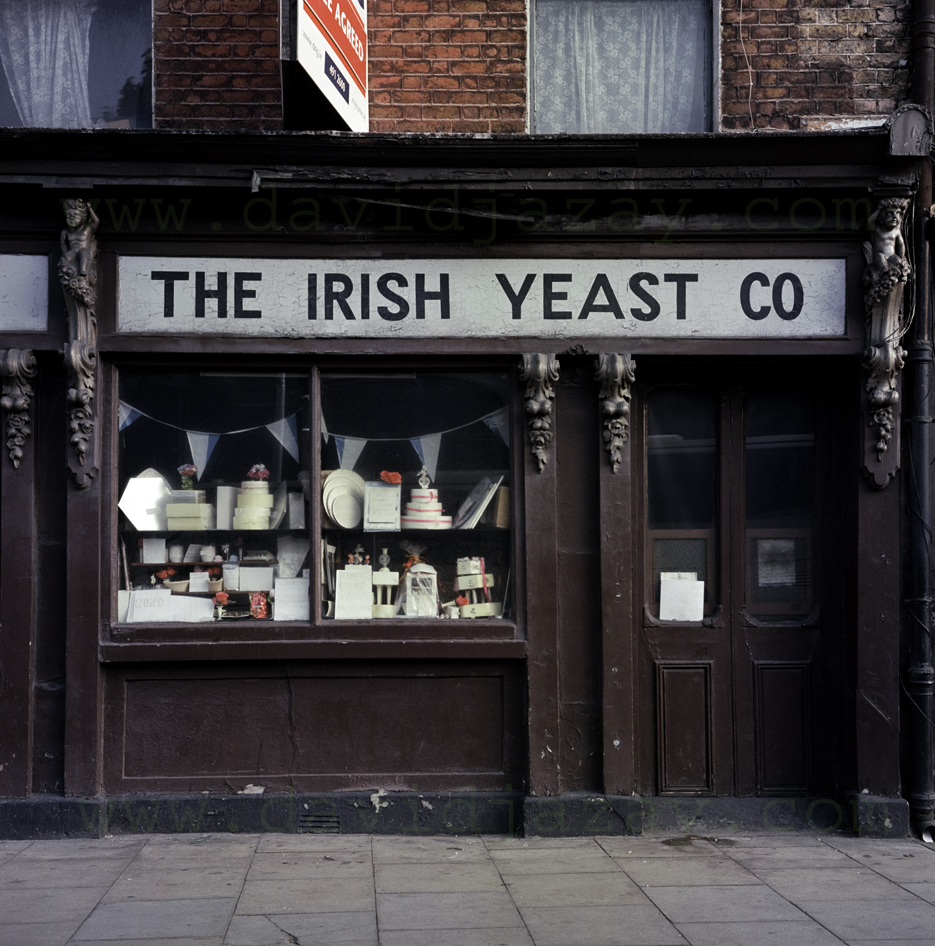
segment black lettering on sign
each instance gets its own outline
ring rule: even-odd
[[[631,308],[631,315],[641,321],[652,321],[658,316],[661,310],[660,302],[646,290],[642,284],[646,283],[653,286],[659,285],[659,279],[652,272],[635,273],[629,281],[629,289],[641,301],[647,305],[647,309]]]
[[[227,318],[227,272],[221,272],[217,273],[216,289],[211,290],[206,288],[206,272],[195,272],[195,318],[205,318],[205,301],[210,298],[217,299],[217,318]]]
[[[521,312],[523,303],[529,291],[535,280],[535,274],[527,274],[521,287],[518,291],[515,291],[504,273],[497,273],[496,277],[511,304],[512,310],[512,319],[521,319]]]
[[[308,320],[317,320],[317,274],[313,273],[309,273],[307,279],[307,316]]]
[[[553,285],[557,282],[572,282],[572,274],[543,274],[544,289],[543,296],[543,319],[571,319],[574,314],[570,311],[554,311],[553,302],[567,300],[569,293],[555,291]]]
[[[151,271],[151,280],[156,281],[164,281],[164,308],[163,317],[170,318],[174,317],[174,285],[175,281],[183,281],[189,279],[189,273],[178,271]]]
[[[591,312],[613,312],[615,319],[624,319],[624,314],[613,291],[606,274],[598,274],[593,282],[586,300],[578,317],[580,319],[586,319]],[[607,303],[596,303],[596,297],[603,291]]]
[[[758,309],[753,309],[751,301],[751,290],[754,282],[763,287],[769,287],[770,283],[765,274],[758,272],[747,274],[742,283],[740,291],[740,301],[743,311],[747,317],[753,320],[761,320],[767,317],[771,310],[769,306],[763,306]]]
[[[377,311],[380,317],[385,320],[396,321],[406,318],[410,310],[409,302],[403,297],[389,288],[389,283],[394,283],[401,288],[408,288],[408,280],[400,273],[388,273],[382,275],[377,282],[378,289],[385,299],[397,306],[395,311],[387,306],[378,306]]]
[[[345,318],[349,320],[356,320],[347,300],[353,290],[353,286],[351,278],[345,274],[327,273],[324,276],[324,320],[333,320],[335,302],[337,302],[340,309]],[[336,288],[339,284],[341,288]]]
[[[664,277],[664,282],[672,282],[676,283],[676,320],[685,320],[687,317],[687,305],[686,298],[687,294],[686,285],[690,282],[698,282],[699,278],[698,274],[666,274]]]
[[[361,312],[360,316],[361,320],[369,320],[370,316],[370,287],[369,274],[361,274]]]
[[[416,273],[416,319],[425,319],[425,301],[430,300],[438,300],[440,308],[440,318],[444,320],[450,319],[449,280],[449,274],[443,273],[439,275],[439,288],[437,292],[425,291],[425,273]]]
[[[243,318],[258,319],[262,317],[262,310],[245,310],[243,306],[244,300],[256,298],[257,293],[256,289],[244,289],[244,283],[250,281],[262,281],[262,274],[253,272],[234,272],[234,318]]]
[[[773,286],[772,298],[775,309],[780,318],[784,320],[793,320],[801,313],[804,303],[804,291],[801,281],[798,276],[792,273],[783,273],[776,280]],[[785,309],[783,298],[783,289],[787,282],[791,284],[793,289],[793,304],[791,309]]]

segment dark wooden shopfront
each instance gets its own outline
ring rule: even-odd
[[[890,799],[900,794],[898,720],[900,480],[878,490],[862,472],[863,218],[836,213],[836,200],[871,202],[887,157],[884,133],[736,143],[717,136],[688,137],[677,156],[666,139],[534,142],[287,136],[265,143],[249,135],[114,138],[112,163],[99,168],[94,147],[57,132],[2,161],[10,218],[0,237],[0,251],[50,256],[50,331],[5,333],[0,345],[38,352],[32,432],[21,467],[2,466],[3,662],[14,673],[4,692],[19,762],[0,771],[4,795],[55,791],[81,799],[213,799],[200,825],[259,824],[261,804],[311,805],[342,830],[510,830],[525,821],[529,831],[637,830],[656,800],[750,798],[753,818],[777,798],[801,821],[816,799],[838,805],[860,789]],[[307,522],[310,619],[154,623],[120,621],[120,592],[129,590],[119,544],[129,533],[118,504],[131,472],[124,469],[125,379],[226,374],[244,379],[265,374],[301,379],[309,404],[297,463],[312,474]],[[327,615],[319,541],[329,529],[319,499],[330,433],[322,428],[322,382],[335,377],[460,375],[504,377],[511,519],[491,552],[510,590],[502,619],[337,620]],[[631,288],[618,317],[604,294],[560,333],[518,331],[408,335],[339,335],[344,297],[360,315],[360,279],[348,297],[332,289],[329,331],[300,297],[283,302],[303,331],[218,329],[218,271],[263,272],[266,284],[284,264],[300,271],[310,261],[350,262],[408,274],[413,266],[467,261],[494,274],[529,260],[539,287],[550,277],[552,312],[563,311],[574,268],[604,264],[628,275],[654,272],[672,334],[651,333],[646,298]],[[99,202],[96,471],[84,489],[62,470],[67,441],[61,291],[55,279],[62,199],[82,195]],[[724,287],[759,260],[794,274],[799,263],[841,273],[841,332],[795,333],[792,317],[740,314],[743,333],[682,330],[676,293],[692,290],[678,266],[724,264]],[[138,328],[126,261],[135,260],[150,283],[149,271],[195,273],[191,260],[211,263],[199,289],[204,321],[170,332],[162,312]],[[661,573],[694,573],[705,586],[703,619],[672,622],[658,617]],[[266,790],[253,815],[233,817],[230,800],[253,784]],[[231,275],[229,312],[256,304]],[[426,323],[439,310],[436,276],[426,276]],[[167,415],[156,419],[200,434],[208,422]],[[791,304],[753,282],[756,305]],[[41,688],[63,662],[63,692]],[[617,389],[601,364],[627,364]],[[190,293],[175,276],[179,323]],[[71,181],[55,151],[68,141]],[[407,499],[420,463],[403,470]],[[448,557],[474,554],[459,536]],[[280,422],[273,414],[240,426]]]

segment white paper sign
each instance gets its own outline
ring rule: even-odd
[[[373,599],[372,580],[372,566],[348,566],[336,573],[335,619],[371,619]]]
[[[623,342],[632,337],[767,338],[835,337],[845,335],[845,259],[582,259],[338,260],[123,257],[119,259],[119,332],[132,334],[285,336],[294,337],[422,338],[525,337],[550,338],[596,337]],[[227,287],[222,296],[197,299],[197,284]]]
[[[193,593],[199,593],[210,591],[208,584],[209,576],[207,572],[200,572],[192,571],[189,576],[189,591]]]
[[[684,579],[666,579],[660,581],[660,620],[691,622],[701,622],[704,616],[704,582]]]
[[[0,331],[7,332],[19,331],[44,332],[48,330],[49,258],[43,255],[28,255],[0,254]]]
[[[167,562],[167,554],[166,541],[163,537],[162,539],[142,539],[142,563],[151,564],[162,564]]]
[[[309,578],[293,578],[291,579],[279,579],[275,580],[273,617],[274,621],[308,621],[310,613],[309,598]]]

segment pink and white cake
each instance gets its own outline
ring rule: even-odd
[[[443,530],[452,528],[452,517],[444,515],[442,505],[438,500],[438,493],[437,489],[420,488],[411,490],[411,501],[406,503],[405,512],[401,517],[401,529],[428,529]]]

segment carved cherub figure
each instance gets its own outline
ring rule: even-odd
[[[87,277],[89,264],[93,261],[96,253],[95,233],[100,221],[90,204],[79,198],[67,200],[63,203],[67,227],[61,231],[62,267],[71,267],[79,277]]]
[[[873,229],[872,241],[864,244],[864,250],[867,261],[874,276],[884,273],[894,265],[901,267],[902,263],[906,256],[906,247],[901,231],[902,220],[908,206],[908,201],[897,198],[885,198],[870,218],[870,224]]]

